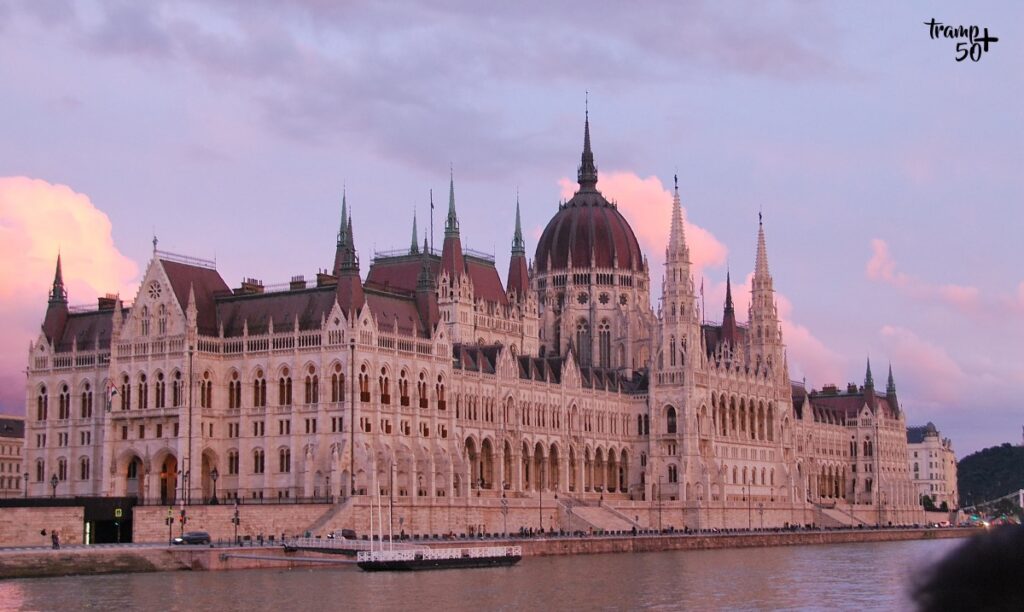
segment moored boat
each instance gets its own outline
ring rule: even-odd
[[[410,550],[388,550],[358,551],[357,556],[357,566],[366,571],[414,571],[440,569],[498,567],[514,565],[522,559],[522,552],[520,546],[493,546],[483,547],[425,548]]]

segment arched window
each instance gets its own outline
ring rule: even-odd
[[[675,407],[669,406],[666,411],[666,429],[667,433],[672,434],[677,433],[677,417]]]
[[[279,471],[282,473],[289,473],[291,464],[290,463],[290,449],[283,448],[279,450]]]
[[[165,378],[163,372],[158,372],[155,387],[155,408],[164,408],[166,396],[165,391]]]
[[[140,316],[140,335],[145,336],[149,336],[150,326],[150,315],[149,311],[148,306],[144,306],[141,311]]]
[[[337,363],[335,365],[331,380],[331,402],[343,402],[345,393],[344,390],[344,376],[341,364]]]
[[[419,380],[417,383],[419,407],[422,409],[428,408],[428,401],[427,384],[425,381],[425,374],[421,372],[419,375]]]
[[[284,406],[291,405],[292,401],[292,380],[289,374],[288,368],[284,368],[282,375],[279,379],[279,405]]]
[[[610,325],[607,319],[601,321],[598,327],[599,361],[600,368],[608,368],[612,367],[611,358],[611,336]]]
[[[359,382],[360,394],[360,402],[370,402],[369,381],[369,377],[367,373],[367,368],[365,364],[360,366]]]
[[[93,398],[93,393],[90,382],[85,382],[81,395],[80,410],[81,418],[92,418]]]
[[[228,384],[228,389],[229,409],[237,409],[241,408],[242,402],[241,398],[242,394],[241,387],[241,383],[238,372],[232,372],[232,377]]]
[[[442,376],[438,374],[437,381],[436,389],[437,401],[437,410],[446,410],[445,387]]]
[[[319,396],[318,378],[314,366],[310,366],[309,371],[305,379],[305,404],[317,404]]]
[[[576,332],[576,344],[579,355],[579,364],[584,367],[590,366],[592,362],[591,358],[592,348],[590,329],[589,323],[584,319],[581,318],[577,323]]]
[[[138,390],[138,407],[141,409],[148,409],[148,380],[145,373],[139,375]]]
[[[256,377],[253,382],[253,407],[266,407],[266,381],[262,370],[257,370]]]
[[[183,392],[182,375],[180,371],[176,371],[174,374],[172,384],[172,403],[173,407],[179,407],[182,403]]]
[[[88,457],[84,457],[80,459],[80,469],[79,480],[88,480],[90,477],[90,461]]]
[[[121,389],[121,410],[130,410],[131,403],[130,399],[131,391],[130,381],[128,376],[124,375],[122,380]]]
[[[212,408],[212,383],[210,371],[205,371],[203,375],[203,379],[200,383],[200,404],[202,408]]]
[[[48,398],[46,386],[40,388],[37,398],[37,420],[44,421],[47,419],[48,407]]]
[[[59,396],[59,414],[58,418],[61,420],[67,420],[70,416],[70,407],[71,395],[68,387],[65,383],[61,388]]]
[[[43,482],[45,477],[45,465],[43,459],[37,459],[36,462],[35,478],[36,482]]]
[[[158,335],[166,335],[167,331],[167,309],[165,305],[161,304],[158,310]]]
[[[672,367],[676,366],[676,340],[674,336],[670,337],[669,348],[670,357],[669,358],[669,365]]]
[[[378,377],[380,396],[380,400],[382,404],[390,404],[390,386],[389,379],[386,368],[381,367],[379,379]]]
[[[409,396],[409,385],[406,371],[402,369],[398,383],[400,398],[400,406],[409,406],[410,401]]]
[[[265,463],[264,465],[265,460],[264,451],[261,449],[255,449],[253,452],[253,474],[264,474]]]
[[[239,472],[239,454],[237,450],[229,450],[227,457],[228,459],[228,475],[237,475]]]

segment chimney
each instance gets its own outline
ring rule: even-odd
[[[301,290],[306,288],[306,282],[303,275],[292,276],[289,286],[289,290],[292,291]]]
[[[262,294],[264,291],[264,287],[262,281],[251,278],[247,278],[243,280],[240,288],[236,289],[233,293],[236,295],[241,295]]]
[[[102,311],[107,310],[114,310],[117,299],[117,295],[108,293],[104,296],[98,298],[98,310]]]

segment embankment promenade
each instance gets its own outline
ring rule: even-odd
[[[121,545],[116,546],[72,547],[56,550],[42,548],[0,549],[0,579],[56,576],[189,570],[194,571],[212,571],[263,568],[291,568],[354,565],[350,557],[305,551],[286,551],[280,546],[248,547],[212,546]],[[657,552],[662,551],[835,544],[970,537],[977,529],[955,528],[932,529],[911,528],[907,529],[825,530],[706,534],[663,534],[630,536],[546,537],[476,540],[431,540],[431,547],[455,547],[480,544],[521,546],[524,556]]]

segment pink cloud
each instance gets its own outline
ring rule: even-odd
[[[601,174],[599,188],[608,199],[615,202],[632,227],[642,248],[649,258],[653,286],[660,286],[660,280],[664,270],[664,253],[668,243],[671,217],[672,194],[655,175],[643,178],[631,172],[610,172]],[[688,217],[684,198],[684,221],[687,243],[689,247],[695,282],[699,283],[704,269],[721,266],[725,263],[728,250],[711,232],[691,222]],[[562,198],[569,199],[577,189],[577,183],[564,178],[559,180]]]
[[[23,404],[23,371],[26,364],[28,343],[38,335],[53,277],[57,253],[61,252],[65,282],[71,303],[87,303],[108,292],[119,292],[123,295],[133,295],[139,272],[138,266],[119,251],[113,242],[111,222],[105,213],[95,207],[88,197],[65,186],[25,177],[0,177],[0,259],[4,264],[0,269],[0,310],[5,314],[0,320],[0,333],[8,349],[0,353],[0,406],[11,408]]]
[[[961,311],[972,314],[979,314],[983,306],[981,292],[977,287],[952,284],[933,284],[896,270],[896,263],[889,250],[888,244],[882,239],[872,239],[871,244],[873,254],[866,265],[865,272],[868,279],[884,283],[902,290],[912,297],[919,299],[938,301]]]
[[[964,371],[943,348],[919,337],[912,331],[902,327],[886,325],[881,328],[880,333],[883,343],[897,372],[897,386],[911,389],[914,397],[927,405],[939,406],[957,402],[967,385],[967,377]]]

